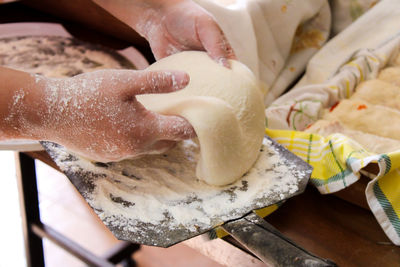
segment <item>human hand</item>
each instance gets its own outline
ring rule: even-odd
[[[236,59],[232,48],[225,37],[222,31],[211,14],[197,4],[190,0],[92,0],[122,21],[131,27],[148,40],[156,59],[162,58],[181,51],[190,50],[197,50],[206,51],[213,59],[227,67],[229,67],[228,59]]]
[[[225,37],[222,31],[211,14],[198,5],[191,1],[182,1],[169,3],[165,0],[166,3],[159,7],[159,11],[149,17],[139,20],[134,26],[136,30],[146,38],[149,42],[156,59],[162,58],[181,51],[190,50],[202,50],[207,52],[211,58],[229,68],[228,59],[236,59],[232,48]]]
[[[190,138],[195,135],[193,128],[184,118],[175,116],[164,116],[145,109],[137,100],[135,96],[139,94],[164,93],[175,91],[184,88],[189,81],[188,75],[182,72],[114,70],[105,70],[80,75],[66,79],[53,79],[41,78],[38,82],[43,89],[42,102],[36,106],[40,119],[38,136],[42,139],[56,142],[82,155],[98,161],[115,161],[144,154],[160,153],[170,148],[178,141]]]

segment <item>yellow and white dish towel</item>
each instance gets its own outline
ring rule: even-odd
[[[335,134],[331,135],[326,138],[315,134],[303,132],[286,130],[268,130],[266,132],[271,137],[307,162],[314,167],[310,182],[322,193],[325,194],[336,192],[349,186],[359,180],[360,176],[360,171],[370,163],[376,163],[379,167],[379,172],[369,183],[366,190],[366,196],[369,205],[376,218],[387,235],[395,245],[400,245],[400,151],[380,155],[372,154],[366,151],[357,143],[343,135],[339,134]]]

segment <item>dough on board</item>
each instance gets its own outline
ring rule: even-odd
[[[258,86],[258,82],[252,72],[243,64],[237,61],[230,61],[231,69],[226,68],[213,61],[205,52],[187,51],[170,56],[159,61],[150,66],[147,70],[179,70],[186,71],[190,76],[190,81],[187,87],[179,91],[167,94],[137,95],[138,100],[148,109],[166,115],[179,115],[187,119],[192,125],[197,135],[200,145],[200,157],[196,171],[197,177],[212,185],[224,185],[234,182],[249,170],[257,159],[264,134],[264,113],[263,96]]]

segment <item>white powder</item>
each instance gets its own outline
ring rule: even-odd
[[[11,122],[14,120],[17,115],[24,107],[22,103],[22,101],[25,97],[25,91],[22,89],[20,89],[15,91],[13,96],[13,100],[10,104],[9,102],[9,113],[5,120]]]
[[[168,238],[169,234],[177,230],[184,231],[187,236],[199,234],[226,221],[240,217],[253,209],[260,208],[277,202],[285,198],[288,193],[293,195],[298,189],[299,177],[304,177],[305,173],[298,173],[296,164],[288,164],[270,144],[269,140],[265,139],[258,159],[252,169],[242,178],[233,184],[221,187],[210,186],[197,179],[195,173],[196,164],[199,156],[199,147],[194,141],[185,141],[180,143],[173,149],[161,155],[150,155],[139,158],[100,166],[81,157],[77,161],[64,160],[70,156],[68,152],[60,148],[46,146],[52,150],[56,150],[56,163],[67,173],[72,170],[77,171],[85,170],[97,175],[88,177],[95,188],[83,194],[86,199],[106,225],[111,228],[118,237],[141,243],[157,245],[157,233],[162,232],[162,239]]]
[[[35,74],[41,74],[48,77],[70,77],[81,73],[108,68],[120,69],[121,67],[130,68],[134,67],[129,62],[114,52],[98,46],[82,42],[72,38],[61,37],[57,36],[23,36],[19,37],[9,37],[0,39],[0,65],[6,66]]]

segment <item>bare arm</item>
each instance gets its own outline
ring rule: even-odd
[[[191,50],[200,50],[207,51],[211,58],[224,65],[229,66],[227,59],[235,59],[234,53],[230,45],[212,15],[191,0],[151,0],[147,1],[143,0],[92,0],[96,3],[132,28],[148,40],[156,59],[162,58],[180,51]]]
[[[93,159],[101,161],[114,161],[143,154],[154,153],[159,153],[171,147],[178,141],[195,136],[193,128],[185,119],[175,116],[165,116],[146,110],[136,99],[135,95],[149,93],[163,93],[170,92],[184,88],[189,80],[187,74],[179,72],[116,70],[107,70],[88,73],[65,79],[51,79],[1,67],[0,72],[0,140],[9,139],[18,139],[47,140],[56,142],[65,146],[74,151]]]
[[[36,100],[40,98],[40,86],[36,81],[35,77],[27,73],[3,67],[0,67],[0,140],[25,138],[38,140],[36,127],[39,125],[40,119],[37,115],[38,108]]]

